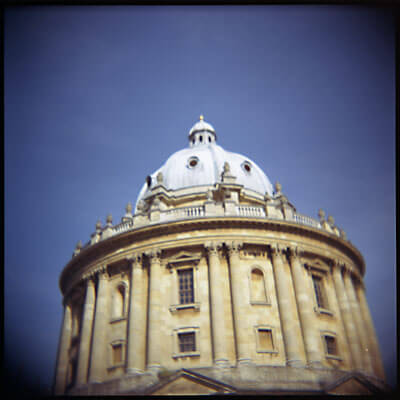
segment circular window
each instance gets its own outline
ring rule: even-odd
[[[241,164],[242,169],[248,174],[250,174],[252,169],[252,168],[251,164],[247,161],[246,161]]]
[[[198,165],[199,161],[200,160],[196,157],[193,157],[189,158],[189,159],[187,163],[187,167],[190,168],[194,168]]]

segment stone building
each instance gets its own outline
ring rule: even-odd
[[[60,338],[54,387],[55,394],[85,395],[104,394],[194,394],[230,393],[371,394],[387,390],[379,348],[367,302],[363,280],[365,265],[362,255],[347,239],[345,232],[320,210],[318,220],[300,214],[283,193],[279,182],[273,187],[264,172],[251,160],[239,154],[228,152],[218,145],[214,128],[201,117],[189,132],[189,147],[174,153],[161,168],[148,177],[138,197],[134,213],[130,202],[120,223],[114,225],[109,215],[105,227],[98,222],[94,233],[85,245],[78,243],[72,258],[61,273],[60,286],[63,296],[64,314]]]

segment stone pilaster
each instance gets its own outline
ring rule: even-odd
[[[349,300],[348,299],[344,284],[342,272],[342,267],[337,260],[335,260],[332,272],[335,290],[344,326],[345,333],[350,352],[352,366],[356,369],[362,369],[362,363],[361,352],[357,336],[357,331],[352,317]]]
[[[145,368],[146,342],[146,306],[144,288],[144,279],[143,274],[142,259],[141,255],[135,255],[129,258],[131,265],[130,271],[131,271],[129,315],[128,321],[127,348],[127,373],[142,373]]]
[[[160,294],[161,269],[161,259],[160,261],[161,251],[158,249],[154,249],[146,253],[150,261],[150,270],[149,309],[148,314],[149,318],[148,329],[148,339],[147,343],[148,347],[148,353],[147,368],[155,373],[161,368],[160,359],[161,359],[160,348],[161,344],[159,331],[160,331],[161,293]]]
[[[94,315],[95,297],[95,289],[93,280],[87,277],[86,282],[86,291],[83,315],[81,334],[80,340],[78,361],[77,374],[77,385],[79,385],[87,383],[88,369],[89,363],[90,347]]]
[[[372,359],[373,367],[374,371],[377,376],[383,380],[385,380],[385,375],[382,361],[378,343],[371,315],[369,309],[365,294],[365,289],[363,284],[360,282],[356,287],[356,292],[358,295],[358,300],[359,298],[361,312],[365,327],[367,331],[369,349],[371,350],[370,353]]]
[[[92,344],[91,355],[91,360],[89,374],[89,383],[102,382],[108,365],[107,350],[107,345],[106,338],[107,340],[108,311],[108,274],[104,265],[98,273],[98,282],[97,289],[95,313]]]
[[[367,372],[373,372],[371,360],[369,355],[368,342],[363,322],[361,317],[361,313],[358,302],[356,296],[350,271],[346,271],[344,275],[344,283],[350,306],[352,317],[355,324],[360,347],[360,352],[362,363],[361,369]]]
[[[248,287],[245,283],[248,279],[246,268],[240,266],[239,250],[242,246],[242,243],[238,242],[227,243],[229,258],[232,293],[233,312],[236,336],[237,360],[239,365],[243,364],[247,364],[251,362],[249,336],[248,331],[246,309],[246,303],[249,298]]]
[[[221,294],[223,286],[223,282],[224,274],[221,273],[221,268],[218,254],[218,250],[221,245],[213,242],[204,244],[208,254],[210,283],[211,305],[211,312],[212,318],[211,322],[212,328],[212,338],[214,354],[214,361],[217,366],[224,366],[228,364],[227,348],[226,341],[226,331],[224,305],[224,299]]]
[[[315,319],[313,305],[312,295],[309,291],[309,286],[305,269],[303,268],[299,257],[301,253],[301,249],[294,247],[290,248],[290,260],[297,307],[300,319],[308,365],[312,367],[321,367],[322,356],[320,348],[320,336],[318,331],[315,327]]]
[[[71,307],[67,302],[64,306],[64,314],[59,345],[57,365],[57,369],[55,377],[54,392],[55,395],[60,395],[64,394],[67,382],[68,361],[68,352],[70,345],[71,341],[72,323],[71,311]]]
[[[282,250],[278,245],[271,246],[272,253],[273,267],[276,285],[280,318],[286,353],[287,365],[296,367],[305,365],[305,361],[301,351],[304,347],[302,338],[301,329],[296,309],[292,305],[290,299],[289,294],[293,292],[293,287],[290,281],[290,271],[286,269],[284,264]]]

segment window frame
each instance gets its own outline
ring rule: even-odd
[[[166,265],[171,274],[171,296],[169,309],[171,313],[175,313],[180,310],[185,309],[192,309],[195,311],[200,311],[199,293],[198,284],[199,280],[198,275],[198,265],[202,256],[195,255],[195,256],[182,252],[177,255],[176,258],[169,260]],[[180,304],[179,281],[178,271],[192,268],[193,274],[193,303]]]
[[[271,354],[278,354],[279,352],[277,346],[275,327],[270,325],[257,325],[255,326],[254,327],[254,331],[256,338],[256,353]],[[272,345],[272,349],[270,350],[263,349],[261,346],[259,332],[262,331],[270,331],[271,333]]]
[[[325,357],[328,359],[342,361],[342,359],[340,356],[340,350],[339,341],[338,341],[336,332],[328,331],[321,331],[321,338],[323,346]],[[335,342],[336,354],[332,354],[328,352],[328,345],[326,339],[327,337],[332,338],[333,338]]]
[[[188,326],[186,327],[181,327],[173,329],[172,336],[172,358],[176,359],[180,358],[191,357],[200,357],[200,328],[197,326]],[[180,351],[180,346],[179,335],[189,334],[194,333],[194,341],[195,351],[191,351],[183,352]]]
[[[271,305],[270,297],[269,295],[269,291],[267,290],[266,277],[266,272],[264,268],[259,265],[252,265],[249,270],[248,276],[249,292],[249,303],[252,305]],[[254,270],[258,270],[262,273],[263,277],[264,292],[265,296],[265,300],[263,301],[254,300],[254,298],[252,292],[252,275]]]
[[[309,276],[310,280],[310,289],[313,295],[312,295],[314,306],[314,310],[318,315],[323,314],[333,316],[333,313],[331,309],[332,302],[328,295],[327,284],[327,278],[329,274],[329,267],[324,266],[319,263],[309,264],[306,263],[305,266],[308,271]],[[320,280],[320,287],[322,290],[322,295],[324,303],[324,307],[319,306],[316,292],[314,282],[314,277]]]
[[[117,339],[109,343],[109,355],[108,359],[109,361],[109,365],[108,370],[124,367],[126,366],[126,340],[122,339]],[[117,363],[114,363],[114,347],[117,347],[115,346],[120,346],[122,347],[121,352],[122,358],[121,362]]]
[[[128,312],[129,296],[129,286],[127,282],[122,280],[119,280],[118,282],[114,284],[112,288],[111,303],[110,322],[110,323],[114,323],[123,320],[127,319]],[[122,286],[124,291],[123,298],[123,303],[122,305],[123,311],[122,315],[114,315],[114,303],[115,299],[116,291],[119,291]]]

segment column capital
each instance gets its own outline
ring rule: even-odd
[[[93,272],[97,277],[100,280],[108,279],[108,276],[107,265],[101,265],[93,270]]]
[[[152,262],[161,262],[161,249],[157,248],[153,248],[153,249],[146,251],[145,254],[151,261]]]
[[[204,246],[208,253],[214,255],[218,255],[218,249],[219,251],[222,247],[222,243],[220,242],[206,242],[204,245]]]
[[[270,245],[271,253],[274,256],[282,256],[285,249],[281,244],[275,243]]]
[[[143,257],[142,253],[138,252],[140,253],[134,253],[126,257],[126,260],[131,263],[134,267],[140,265],[140,261],[141,262]]]
[[[228,250],[229,255],[236,254],[238,254],[240,250],[243,246],[243,242],[241,241],[233,241],[231,242],[226,242],[225,244]]]
[[[305,252],[304,248],[300,246],[291,245],[287,248],[289,249],[288,255],[289,254],[290,259],[297,258],[301,257],[304,253]]]

